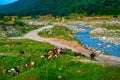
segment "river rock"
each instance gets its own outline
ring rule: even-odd
[[[112,46],[111,45],[107,45],[107,48],[111,48]]]
[[[98,43],[98,46],[102,46],[102,44]]]
[[[92,34],[99,33],[103,33],[108,29],[104,28],[98,28],[94,29],[90,32]]]

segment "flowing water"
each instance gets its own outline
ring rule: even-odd
[[[75,39],[80,41],[83,45],[86,45],[93,48],[97,49],[101,51],[104,51],[106,54],[114,56],[120,57],[120,45],[118,45],[111,43],[104,42],[96,38],[91,38],[89,34],[89,32],[93,29],[83,26],[78,26],[76,27],[86,30],[83,32],[79,32],[74,35]]]

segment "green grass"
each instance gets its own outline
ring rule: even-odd
[[[54,25],[54,27],[53,28],[49,30],[45,30],[41,32],[39,32],[39,35],[43,37],[52,38],[58,38],[67,40],[71,41],[75,39],[72,37],[73,33],[72,31],[63,26]],[[50,34],[50,32],[51,32],[51,33]]]
[[[46,48],[51,47],[55,47],[47,43],[38,42],[29,40],[13,40],[5,39],[1,39],[0,42],[0,53],[12,53],[10,54],[14,55],[18,54],[20,50],[24,50],[26,54],[35,53],[33,54],[38,53],[42,53]]]
[[[55,47],[47,43],[38,42],[29,40],[0,40],[0,53],[4,53],[4,54],[8,55],[9,52],[9,56],[0,56],[0,80],[120,80],[120,67],[112,66],[101,66],[96,64],[88,63],[80,63],[78,59],[74,58],[72,52],[65,52],[68,54],[63,55],[59,55],[58,59],[56,60],[50,59],[52,60],[48,60],[40,58],[41,55],[44,54],[45,54],[45,49],[50,48],[51,48]],[[26,63],[28,63],[31,61],[35,61],[36,63],[34,67],[32,68],[24,68],[20,69],[21,73],[14,77],[13,78],[12,73],[6,74],[2,74],[2,71],[5,67],[5,69],[9,69],[15,67],[19,65],[22,65]],[[24,50],[25,52],[26,53],[22,56],[19,56],[18,54],[20,50]],[[60,79],[57,77],[61,77]],[[74,59],[74,61],[72,60]],[[81,57],[80,58],[81,60]],[[22,59],[23,58],[25,59]]]
[[[120,25],[116,25],[118,24],[114,25],[109,25],[111,24],[107,25],[109,24],[104,24],[100,25],[100,26],[109,30],[120,30]]]

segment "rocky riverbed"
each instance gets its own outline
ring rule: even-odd
[[[73,23],[72,24],[84,26],[92,28],[92,29],[89,34],[91,34],[89,35],[93,38],[97,38],[105,42],[117,44],[120,44],[120,25],[119,27],[120,23],[120,20],[87,20],[81,21],[83,20],[79,21],[71,21],[73,22],[68,21],[67,23],[69,24]],[[111,28],[112,29],[107,29],[107,28]],[[116,25],[117,27],[115,30]]]
[[[118,36],[120,32],[120,30],[108,30],[105,28],[97,28],[95,29],[94,29],[91,31],[90,32],[91,37],[100,39],[101,40],[105,42],[113,43],[118,44],[120,44],[120,36]]]

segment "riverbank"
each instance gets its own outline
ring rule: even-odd
[[[60,43],[60,39],[58,39],[55,41],[53,40],[52,42],[49,38],[45,38],[38,36],[38,33],[42,30],[47,28],[51,28],[54,26],[50,25],[52,26],[47,26],[36,30],[32,31],[23,37],[25,37],[25,38],[34,40],[38,41],[42,41],[47,42],[58,47],[66,48],[71,49],[71,50],[80,52],[85,55],[88,56],[91,54],[91,51],[86,49],[82,47],[81,47],[79,43],[73,44],[74,43],[70,42],[72,44],[69,45],[64,43],[62,44]],[[111,63],[116,63],[114,64],[118,63],[119,65],[120,61],[120,58],[114,58],[116,57],[112,58],[111,56],[107,56],[100,54],[99,55],[98,54],[96,58],[99,60],[101,60],[106,62],[110,64]],[[67,42],[65,40],[61,42]]]
[[[101,40],[109,43],[120,44],[120,33],[119,35],[120,31],[120,25],[119,27],[120,23],[120,20],[82,20],[84,21],[80,20],[82,21],[68,21],[65,23],[71,24],[72,22],[72,24],[84,26],[92,28],[91,33],[90,31],[90,36],[94,38],[97,38]]]

